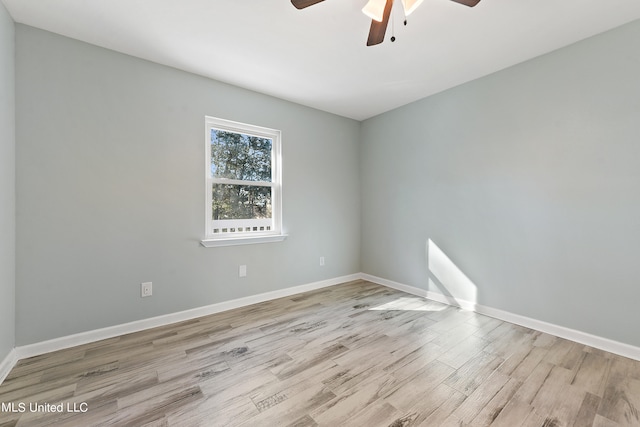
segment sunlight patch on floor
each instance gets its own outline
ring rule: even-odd
[[[431,311],[433,312],[445,310],[448,306],[437,302],[435,302],[413,297],[401,297],[395,300],[375,307],[369,308],[369,310],[378,311],[388,311],[392,310],[399,311]]]

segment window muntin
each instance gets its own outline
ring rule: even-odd
[[[206,117],[206,172],[207,209],[206,238],[216,240],[277,235],[281,234],[281,186],[280,157],[281,144],[280,131],[210,117]]]

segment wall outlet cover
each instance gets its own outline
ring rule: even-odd
[[[152,296],[152,282],[143,282],[145,283],[141,283],[141,297],[147,297]]]

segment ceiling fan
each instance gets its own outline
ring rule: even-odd
[[[367,46],[377,45],[383,42],[386,30],[389,20],[394,0],[369,0],[362,10],[364,14],[372,18],[371,25],[367,42]],[[423,0],[401,0],[404,8],[405,16],[407,16],[411,13],[421,4]],[[298,9],[303,9],[325,0],[291,0],[291,3]],[[451,0],[457,3],[471,7],[475,6],[481,0]]]

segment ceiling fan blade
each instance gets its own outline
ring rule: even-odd
[[[384,9],[383,18],[381,22],[374,20],[372,20],[369,34],[367,42],[367,46],[377,45],[383,42],[386,30],[389,20],[393,4],[393,0],[387,0]]]
[[[465,5],[471,7],[473,7],[481,1],[479,0],[451,0],[457,3]]]
[[[303,9],[323,1],[325,0],[291,0],[291,3],[298,9]]]

